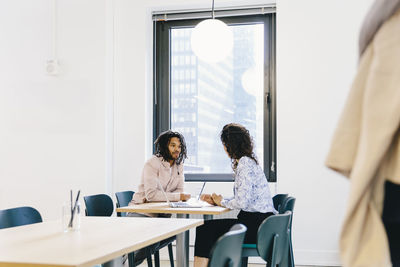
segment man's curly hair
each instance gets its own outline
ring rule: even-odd
[[[236,170],[238,163],[238,161],[241,157],[246,156],[254,160],[258,164],[256,157],[253,151],[253,142],[248,130],[243,126],[239,124],[235,123],[231,123],[224,126],[221,132],[220,137],[222,142],[226,148],[232,163],[232,169]]]
[[[184,162],[184,161],[187,157],[187,150],[185,140],[182,134],[170,130],[163,132],[159,135],[154,144],[155,144],[155,155],[159,157],[162,157],[165,161],[174,160],[171,155],[168,148],[169,143],[171,138],[176,137],[178,138],[181,144],[181,152],[175,162],[178,165]]]

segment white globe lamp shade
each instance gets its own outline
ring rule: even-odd
[[[246,70],[243,74],[241,78],[241,80],[242,86],[247,93],[256,97],[258,96],[257,93],[261,91],[262,91],[263,85],[263,81],[262,68],[259,66],[255,67],[253,67]]]
[[[207,62],[214,63],[223,60],[226,56],[230,54],[233,46],[233,35],[231,29],[223,22],[217,19],[208,19],[200,22],[193,30],[191,36],[191,46],[194,54],[202,60]]]

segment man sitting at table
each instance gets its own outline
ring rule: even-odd
[[[155,154],[145,164],[142,173],[141,181],[139,185],[138,190],[134,195],[129,205],[139,204],[148,202],[167,201],[160,187],[161,185],[170,201],[185,201],[190,199],[190,194],[183,193],[184,185],[183,162],[187,158],[185,141],[183,136],[179,133],[168,130],[159,135],[155,142]],[[175,240],[175,236],[172,237],[135,252],[135,258],[140,259],[145,259],[148,248],[152,255],[157,250]],[[127,217],[170,217],[170,214],[140,213],[128,212]]]
[[[166,201],[165,197],[160,188],[161,185],[170,201],[185,201],[190,198],[190,194],[184,193],[184,185],[183,162],[187,158],[185,141],[183,136],[179,133],[168,130],[159,135],[155,142],[155,153],[145,164],[142,173],[141,181],[138,188],[138,191],[134,194],[130,205],[143,203],[147,202]],[[128,216],[139,216],[143,214],[130,213]],[[148,216],[161,216],[156,214],[144,214]]]

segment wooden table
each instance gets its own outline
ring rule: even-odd
[[[149,213],[157,213],[172,214],[176,214],[178,218],[189,218],[189,214],[200,214],[204,216],[204,220],[212,219],[213,215],[218,215],[230,211],[230,209],[222,207],[206,204],[201,208],[170,208],[167,203],[163,202],[154,202],[150,203],[147,203],[117,208],[117,212],[126,212]],[[187,231],[178,235],[177,234],[176,247],[177,267],[189,267],[189,231]]]
[[[192,219],[188,220],[164,218],[135,218],[109,217],[82,217],[80,231],[63,233],[61,221],[53,221],[10,228],[0,230],[0,266],[14,267],[63,266],[75,266],[84,267],[103,263],[128,253],[139,249],[203,224],[203,219]]]

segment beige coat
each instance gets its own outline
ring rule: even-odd
[[[381,27],[363,54],[360,62],[359,68],[333,138],[331,148],[326,161],[327,166],[349,177],[350,181],[350,195],[344,223],[341,234],[340,245],[342,260],[345,267],[382,267],[391,266],[388,243],[381,217],[383,207],[384,181],[388,180],[400,185],[400,30],[400,12],[397,12],[387,21]]]
[[[180,201],[180,193],[183,192],[184,185],[183,164],[178,165],[174,164],[170,167],[169,162],[164,161],[162,157],[152,156],[145,164],[142,173],[141,181],[137,191],[134,195],[131,204],[138,204],[146,202],[161,201],[166,201],[164,194],[161,191],[156,179],[159,180],[170,201]]]

